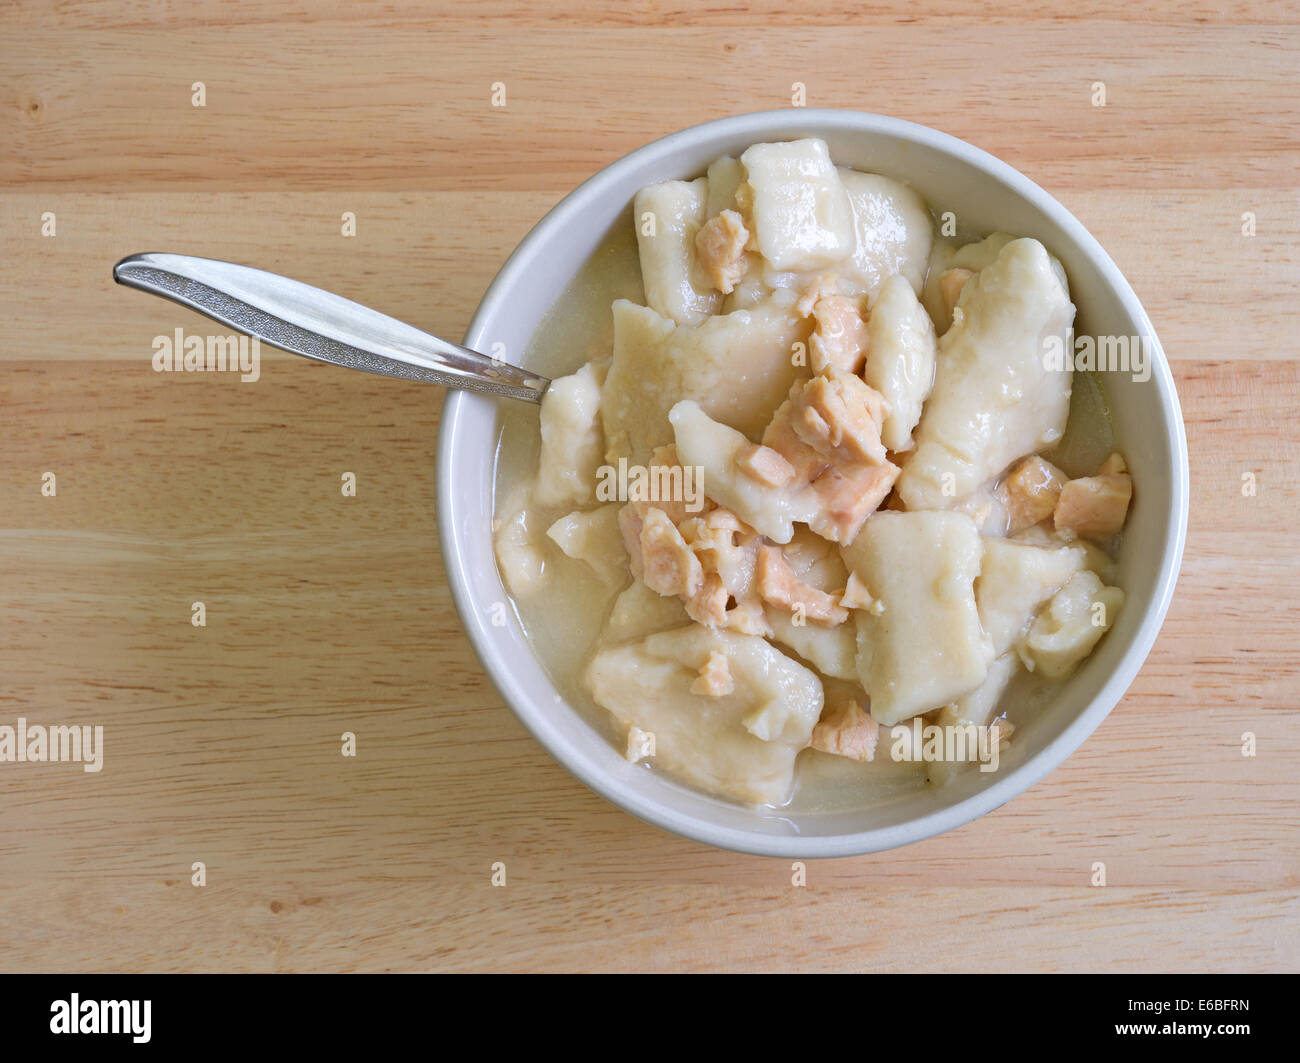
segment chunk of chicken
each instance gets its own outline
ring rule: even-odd
[[[654,754],[655,741],[652,733],[632,725],[628,730],[625,758],[631,763],[638,763],[643,760],[653,758]]]
[[[690,689],[692,693],[701,694],[713,697],[720,697],[733,693],[735,689],[735,682],[730,672],[729,661],[725,654],[718,650],[711,650],[705,662],[700,668],[697,678],[692,682]]]
[[[1129,469],[1127,463],[1122,454],[1113,451],[1097,470],[1097,475],[1118,474],[1128,473]]]
[[[762,439],[763,445],[775,451],[791,464],[794,471],[794,481],[803,484],[811,483],[829,467],[829,458],[803,441],[796,432],[793,422],[796,405],[796,397],[802,393],[804,383],[796,383],[790,390],[790,395],[777,409],[771,421],[764,431]]]
[[[736,465],[745,475],[759,484],[771,487],[782,487],[795,479],[795,467],[777,451],[768,446],[750,444],[741,448],[736,457]]]
[[[795,304],[795,312],[802,317],[811,317],[817,304],[821,299],[834,297],[842,294],[837,273],[831,272],[823,272],[815,275],[812,280],[803,287]]]
[[[844,545],[852,543],[866,521],[890,493],[900,473],[899,467],[887,462],[879,465],[857,466],[845,470],[832,466],[812,483],[812,487],[821,505],[808,522],[811,529],[828,540]]]
[[[799,580],[777,546],[763,545],[758,548],[757,582],[760,596],[764,601],[802,615],[809,621],[828,626],[841,625],[848,617],[848,611],[837,603],[834,597]]]
[[[695,244],[698,259],[714,288],[725,294],[730,294],[746,272],[747,264],[745,249],[751,236],[737,211],[726,209],[711,219],[696,233]]]
[[[679,532],[661,509],[650,508],[645,515],[638,536],[642,568],[641,579],[653,590],[666,597],[676,596],[687,600],[697,593],[703,585],[703,572],[699,560],[687,545]]]
[[[816,326],[809,340],[810,363],[814,373],[825,373],[830,367],[854,375],[862,368],[867,356],[868,330],[862,315],[860,300],[840,295],[823,295],[813,304],[812,313]]]
[[[819,374],[792,390],[790,420],[795,433],[801,441],[832,461],[855,465],[866,463],[877,465],[886,462],[886,451],[880,439],[880,426],[888,409],[884,397],[852,373],[831,370],[827,375]]]
[[[767,621],[761,602],[756,595],[737,602],[734,607],[727,609],[720,628],[742,634],[755,635],[770,638],[773,634],[772,627]]]
[[[805,523],[825,539],[843,544],[851,542],[864,522],[889,493],[900,470],[888,461],[878,431],[887,406],[882,397],[857,377],[834,369],[793,386],[764,433],[762,447],[774,451],[792,467],[792,477],[785,479],[785,469],[755,447],[743,434],[711,419],[694,402],[682,401],[669,412],[679,454],[686,463],[702,467],[708,494],[776,543],[789,543],[795,522]],[[771,476],[753,471],[760,458],[772,468]],[[779,486],[764,481],[783,478]]]
[[[766,444],[782,452],[811,485],[818,504],[807,522],[820,536],[845,545],[853,540],[863,523],[889,493],[900,471],[886,460],[879,433],[886,406],[882,397],[857,377],[832,371],[831,376],[818,376],[792,388],[790,399],[778,412],[764,438]]]
[[[875,719],[865,712],[855,700],[851,700],[826,711],[814,729],[810,745],[813,749],[861,762],[873,761],[877,745],[879,726]]]
[[[771,629],[771,638],[795,651],[801,658],[812,663],[823,675],[856,682],[856,640],[854,626],[847,622],[834,626],[808,622],[807,615],[798,615],[785,605],[764,604],[764,614]],[[807,528],[800,528],[781,550],[783,558],[799,582],[836,600],[847,581],[848,575],[837,547]]]
[[[704,573],[703,588],[685,602],[688,614],[695,620],[708,626],[767,636],[771,633],[758,600],[755,583],[756,557],[761,538],[755,530],[742,522],[729,510],[719,507],[702,517],[692,518],[682,523],[680,530],[684,539],[699,559]]]
[[[637,507],[629,503],[618,516],[634,577],[661,595],[680,598],[688,616],[704,626],[766,636],[772,634],[753,585],[759,534],[726,509],[716,507],[702,516],[690,517],[675,526],[663,511],[655,507]]]
[[[716,574],[727,592],[738,599],[749,597],[755,570],[757,549],[761,538],[755,530],[742,522],[729,510],[719,507],[700,517],[694,517],[682,522],[679,529],[685,541],[700,560],[706,574]]]
[[[705,573],[701,589],[683,602],[689,617],[696,622],[711,628],[719,628],[727,626],[728,618],[727,604],[730,597],[726,588],[716,573]]]
[[[1060,469],[1035,454],[1020,462],[999,486],[996,493],[1005,510],[1008,519],[1007,534],[1012,535],[1039,523],[1052,515],[1067,478]]]
[[[840,598],[840,605],[847,609],[860,609],[867,610],[878,616],[884,611],[883,603],[874,597],[855,572],[850,572],[845,588]]]
[[[1089,539],[1103,539],[1116,534],[1124,527],[1132,494],[1132,479],[1127,473],[1108,473],[1070,480],[1063,487],[1053,512],[1053,523],[1058,532],[1070,532]]]

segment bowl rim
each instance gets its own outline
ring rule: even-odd
[[[546,715],[552,708],[538,704],[518,685],[492,641],[492,631],[471,600],[469,574],[454,531],[460,503],[451,490],[453,468],[467,468],[457,451],[457,429],[475,397],[464,391],[449,391],[443,403],[438,443],[436,505],[444,566],[463,627],[486,674],[513,713],[540,744],[573,775],[611,803],[642,820],[693,841],[747,854],[797,859],[836,858],[881,851],[929,838],[965,825],[1031,788],[1072,754],[1118,704],[1147,659],[1169,609],[1183,557],[1189,514],[1189,460],[1182,412],[1169,364],[1148,315],[1126,278],[1100,244],[1060,202],[1011,165],[955,136],[903,119],[852,110],[797,108],[752,112],[703,122],[652,141],[600,169],[557,203],[524,237],[489,284],[466,331],[464,345],[474,347],[489,320],[502,310],[502,294],[534,267],[533,258],[555,233],[579,221],[585,200],[614,185],[647,158],[713,138],[752,136],[754,143],[763,139],[766,126],[805,122],[812,137],[822,131],[884,133],[946,153],[1002,182],[1052,220],[1096,267],[1129,315],[1153,344],[1152,373],[1165,414],[1173,464],[1172,507],[1155,591],[1137,631],[1112,674],[1076,718],[1037,753],[987,787],[947,807],[901,823],[853,833],[815,836],[762,834],[705,822],[623,789],[615,780],[573,753]],[[574,711],[561,701],[562,712]]]

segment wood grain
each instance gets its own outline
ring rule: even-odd
[[[975,21],[948,28],[915,25],[694,27],[552,27],[500,32],[476,23],[317,22],[278,34],[266,26],[173,24],[106,31],[32,27],[3,56],[0,79],[11,99],[0,115],[0,188],[31,182],[100,190],[195,188],[430,188],[567,191],[591,173],[648,140],[723,114],[789,106],[794,82],[806,84],[809,105],[878,111],[932,125],[975,143],[1056,189],[1289,188],[1296,168],[1300,43],[1287,26],[1030,22],[1017,28],[1008,63],[1007,27]],[[1107,106],[1092,106],[1092,84],[1107,84]],[[506,107],[491,106],[492,85],[507,87]],[[190,87],[202,81],[207,105],[193,107]],[[624,79],[619,56],[639,70],[635,82]]]
[[[401,6],[314,2],[311,7],[85,2],[5,8],[0,43],[0,304],[8,330],[0,351],[0,621],[3,637],[0,719],[104,725],[105,770],[91,775],[71,765],[0,765],[0,968],[7,970],[897,970],[1297,970],[1300,568],[1294,526],[1300,503],[1297,355],[1297,29],[1280,5],[1015,4],[991,24],[978,4],[701,6],[490,3],[411,15]],[[501,705],[461,633],[441,566],[433,503],[438,392],[265,353],[260,382],[151,372],[152,337],[205,319],[111,284],[109,265],[124,253],[161,248],[246,260],[341,292],[436,332],[459,336],[491,276],[529,226],[580,179],[647,139],[723,113],[786,105],[792,80],[807,81],[811,104],[879,110],[936,125],[998,153],[1058,195],[1108,248],[1146,303],[1174,366],[1192,455],[1192,521],[1180,589],[1153,654],[1119,707],[1071,759],[1031,791],[965,828],[896,852],[810,864],[806,888],[792,887],[790,863],[717,853],[623,815],[564,773]],[[511,103],[494,113],[487,92],[504,79]],[[208,82],[208,107],[189,106],[192,81]],[[1107,81],[1108,107],[1090,107],[1089,85]],[[357,733],[359,756],[339,756],[341,732]],[[340,214],[357,213],[357,237],[340,236]],[[41,496],[42,472],[57,472],[58,496]],[[506,862],[508,886],[490,886],[492,862]],[[340,494],[341,472],[357,473],[357,497]],[[1094,861],[1106,863],[1108,886],[1089,886]],[[192,862],[206,862],[207,886],[190,886]],[[207,606],[206,628],[189,624],[192,601]],[[1258,756],[1241,756],[1242,732],[1257,734]],[[57,236],[41,236],[43,212],[56,213]],[[1241,235],[1242,212],[1256,213],[1257,235]],[[1241,496],[1242,473],[1256,474],[1258,494]]]
[[[98,193],[58,191],[0,193],[0,236],[30,267],[39,265],[42,288],[26,288],[6,314],[10,342],[0,347],[0,361],[25,358],[38,349],[46,359],[122,359],[148,366],[154,336],[205,322],[201,316],[116,287],[104,265],[146,247],[239,260],[333,290],[438,334],[460,336],[478,299],[515,245],[561,196],[553,193],[446,191],[402,193],[359,190],[332,192],[123,193],[113,195],[110,209]],[[1172,360],[1289,359],[1296,356],[1290,337],[1300,333],[1300,306],[1292,295],[1300,286],[1300,195],[1250,189],[1183,191],[1166,195],[1113,191],[1066,191],[1059,197],[1106,247],[1143,299]],[[62,312],[67,292],[76,290],[85,317]],[[58,237],[41,236],[43,213],[55,214]],[[341,236],[343,211],[355,214],[356,237]],[[1256,235],[1242,236],[1241,213],[1256,214]],[[296,358],[267,348],[266,360]],[[86,316],[100,325],[93,331],[83,327]]]

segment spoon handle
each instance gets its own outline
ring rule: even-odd
[[[530,401],[538,403],[550,380],[427,333],[345,298],[279,275],[224,261],[164,253],[130,255],[116,264],[113,271],[116,282],[147,291],[189,307],[272,346],[321,361],[369,372]]]

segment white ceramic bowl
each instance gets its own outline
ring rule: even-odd
[[[1062,762],[1103,721],[1134,679],[1156,638],[1173,591],[1184,547],[1188,499],[1188,460],[1180,407],[1168,366],[1142,304],[1102,247],[1056,200],[1010,166],[951,136],[905,121],[858,112],[804,109],[750,114],[709,122],[653,142],[603,169],[562,201],[531,231],[501,269],[479,306],[463,342],[480,350],[502,341],[510,353],[524,351],[533,329],[642,186],[661,180],[696,177],[720,154],[738,154],[753,143],[813,136],[823,138],[837,163],[898,178],[912,185],[936,211],[955,210],[964,228],[976,232],[1002,230],[1037,238],[1065,265],[1081,333],[1149,337],[1155,354],[1150,380],[1109,372],[1105,380],[1117,436],[1134,474],[1135,492],[1118,579],[1128,599],[1113,629],[1039,717],[1018,732],[997,773],[968,772],[944,789],[927,789],[867,811],[800,814],[763,813],[703,795],[643,767],[633,766],[575,711],[562,702],[513,616],[503,628],[491,624],[491,606],[506,599],[491,542],[493,453],[498,433],[496,400],[461,392],[450,393],[443,409],[439,449],[438,516],[445,563],[459,613],[486,670],[512,710],[543,746],[587,785],[633,815],[689,838],[733,850],[791,858],[836,857],[881,850],[920,840],[969,822],[1021,793]]]

